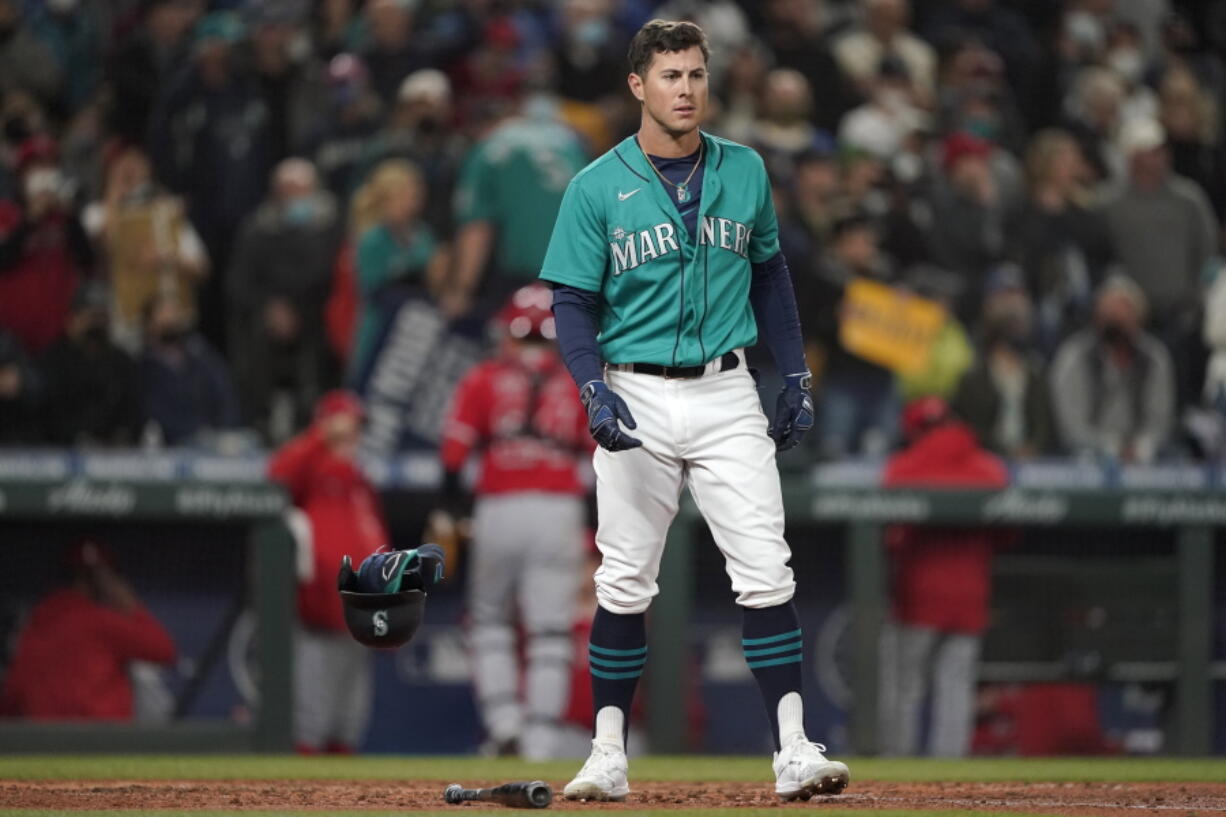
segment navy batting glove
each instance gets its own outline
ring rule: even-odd
[[[604,449],[614,452],[640,447],[643,443],[639,439],[629,436],[619,427],[619,422],[630,429],[635,429],[637,425],[623,399],[608,388],[607,384],[599,380],[594,380],[584,384],[580,391],[580,398],[587,411],[590,434]]]
[[[785,384],[777,399],[774,425],[767,431],[775,442],[778,451],[784,451],[795,447],[813,426],[815,414],[814,406],[810,392],[811,376],[807,372],[785,376]]]

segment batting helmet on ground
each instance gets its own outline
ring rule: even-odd
[[[348,555],[343,558],[338,577],[338,585],[347,626],[354,639],[367,646],[379,648],[396,648],[411,640],[423,619],[427,589],[443,578],[443,552],[437,545],[428,544],[414,550],[395,550],[373,554],[364,560],[356,572]]]

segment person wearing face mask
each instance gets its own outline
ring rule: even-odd
[[[17,199],[0,199],[0,327],[13,333],[31,355],[40,356],[62,333],[67,323],[73,294],[82,276],[92,271],[93,255],[89,242],[66,196],[67,184],[57,162],[57,147],[49,137],[37,136],[22,142],[16,157],[19,187]]]
[[[1127,122],[1121,129],[1118,142],[1128,164],[1128,183],[1104,209],[1110,245],[1125,274],[1138,284],[1148,303],[1153,331],[1171,352],[1174,362],[1178,403],[1183,406],[1197,399],[1202,375],[1196,363],[1205,352],[1197,334],[1204,300],[1204,279],[1217,251],[1221,226],[1199,181],[1182,177],[1173,172],[1164,127],[1155,119],[1140,119]]]
[[[312,158],[324,185],[337,197],[348,196],[360,181],[364,157],[384,118],[384,108],[378,95],[371,87],[369,71],[360,58],[353,54],[343,53],[335,56],[329,61],[326,72],[326,88],[315,106],[317,118],[304,153]]]
[[[794,69],[776,68],[765,76],[759,115],[752,124],[747,135],[747,140],[762,156],[772,179],[789,179],[793,177],[797,158],[818,140],[819,132],[812,122],[812,96],[810,86],[804,75]]]
[[[578,392],[556,352],[551,290],[537,283],[517,290],[496,318],[503,339],[497,355],[473,368],[459,383],[445,424],[440,454],[445,473],[444,506],[449,517],[467,517],[461,472],[471,453],[480,455],[480,467],[474,491],[469,599],[475,690],[488,739],[484,748],[491,754],[520,754],[539,761],[556,757],[558,728],[570,683],[571,629],[584,555],[584,490],[577,467],[595,448]],[[526,639],[522,651],[516,647],[516,618]],[[522,653],[524,690],[519,694]]]
[[[295,158],[282,161],[273,171],[269,196],[245,222],[233,252],[233,263],[228,272],[230,336],[233,348],[243,350],[235,360],[237,377],[247,418],[273,441],[285,440],[309,421],[314,403],[335,375],[324,336],[323,311],[341,238],[341,225],[333,197],[321,189],[314,165],[303,159]]]
[[[1121,106],[1121,117],[1123,121],[1156,116],[1159,109],[1158,97],[1149,83],[1149,62],[1144,51],[1140,32],[1135,24],[1127,21],[1117,21],[1110,29],[1107,49],[1102,62],[1121,79],[1125,89],[1125,97]]]
[[[110,322],[110,292],[99,281],[81,285],[75,295],[65,333],[47,352],[41,363],[48,382],[45,417],[49,441],[61,445],[124,445],[134,443],[137,423],[136,389],[132,359],[110,341],[108,334]]]
[[[144,315],[145,336],[142,353],[137,364],[137,380],[143,432],[153,439],[159,439],[169,446],[191,445],[201,441],[203,432],[233,427],[238,422],[238,402],[229,372],[220,356],[204,337],[193,329],[190,317],[174,296],[159,294],[146,304]]]
[[[444,72],[432,68],[417,71],[405,78],[400,87],[395,107],[391,111],[387,124],[375,135],[366,149],[357,176],[367,180],[384,161],[392,159],[408,160],[418,168],[426,188],[422,216],[436,235],[446,236],[452,233],[452,194],[467,143],[452,130],[453,102],[451,82]]]
[[[175,295],[188,313],[196,312],[198,286],[209,271],[208,257],[202,242],[186,215],[182,199],[167,194],[153,182],[148,156],[137,146],[121,144],[111,146],[106,155],[106,185],[101,199],[88,205],[83,212],[83,224],[104,257],[109,279],[113,288],[112,335],[116,342],[131,352],[139,351],[142,330],[142,314],[147,302],[159,292]]]
[[[560,6],[558,13],[560,31],[553,52],[558,83],[557,92],[561,98],[580,102],[595,103],[614,94],[621,80],[619,51],[624,43],[611,18],[613,9],[607,0],[565,0]]]
[[[963,377],[951,402],[954,412],[965,420],[987,448],[1007,458],[1018,459],[1048,454],[1053,441],[1048,388],[1042,372],[1042,364],[1035,354],[1033,344],[1033,304],[1027,291],[1022,270],[1015,264],[1002,264],[988,275],[982,307],[979,353],[975,366]]]
[[[1118,273],[1108,278],[1097,292],[1093,324],[1068,338],[1058,349],[1049,372],[1053,411],[1062,445],[1071,453],[1124,462],[1150,463],[1168,447],[1175,420],[1176,397],[1172,358],[1163,343],[1143,330],[1148,304],[1142,289],[1128,277]]]

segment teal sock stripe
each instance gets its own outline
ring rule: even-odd
[[[742,638],[742,643],[743,647],[750,647],[771,644],[775,644],[779,642],[792,640],[800,637],[802,632],[799,628],[790,632],[777,635],[759,638],[746,639]]]
[[[756,669],[802,662],[802,654],[797,654],[779,658],[758,660],[759,661],[749,661],[748,665],[750,669]]]
[[[607,672],[600,670],[593,666],[589,668],[591,676],[606,680],[626,680],[640,677],[642,673],[642,668],[633,671],[621,672]]]
[[[609,669],[637,667],[641,669],[645,664],[646,660],[646,656],[632,659],[615,661],[606,659],[593,655],[589,655],[589,661],[591,665]]]
[[[633,649],[611,649],[602,647],[589,643],[589,652],[595,654],[611,657],[626,657],[645,656],[647,653],[647,646]]]
[[[785,644],[779,646],[752,650],[747,649],[743,651],[746,659],[783,653],[801,650],[803,643],[801,639]]]

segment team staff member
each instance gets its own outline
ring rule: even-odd
[[[886,540],[892,559],[892,617],[882,634],[880,731],[881,745],[887,754],[912,755],[919,752],[924,703],[932,695],[926,754],[956,758],[966,755],[972,733],[977,670],[983,633],[988,621],[992,549],[1015,538],[1015,533],[998,529],[895,525],[886,529]],[[908,446],[889,459],[883,477],[884,487],[958,487],[989,490],[1005,488],[1009,479],[1003,461],[981,447],[970,427],[953,416],[948,405],[940,397],[928,396],[911,402],[903,412],[902,423]]]
[[[578,458],[588,456],[594,446],[587,432],[587,419],[577,393],[557,355],[550,289],[536,282],[516,291],[497,317],[504,333],[498,356],[477,365],[459,382],[444,428],[441,454],[448,494],[454,497],[460,490],[460,473],[471,452],[480,452],[480,474],[477,480],[468,593],[475,687],[490,746],[498,754],[521,754],[530,760],[546,760],[557,756],[560,721],[570,683],[571,631],[583,560],[585,519],[584,488],[577,472]],[[519,694],[521,668],[515,622],[523,626],[523,700]]]
[[[348,391],[328,391],[316,404],[313,425],[281,447],[269,462],[269,477],[287,488],[294,506],[305,514],[308,530],[300,536],[298,606],[300,628],[295,642],[294,719],[296,748],[304,755],[325,751],[346,755],[355,751],[367,728],[373,700],[373,672],[371,651],[350,638],[337,589],[337,570],[344,555],[350,555],[357,564],[389,541],[374,489],[363,473],[356,459],[364,410],[358,398]]]
[[[32,610],[21,633],[0,694],[0,714],[39,719],[68,719],[131,720],[134,711],[133,688],[129,673],[131,662],[146,661],[169,665],[176,659],[176,648],[168,632],[142,604],[129,583],[118,573],[111,551],[94,542],[86,541],[73,545],[67,557],[71,583],[47,596]]]
[[[804,733],[801,688],[802,637],[796,609],[775,450],[793,447],[812,425],[813,413],[797,312],[762,159],[751,149],[699,131],[708,103],[707,41],[693,23],[652,20],[637,33],[629,48],[629,89],[642,104],[640,130],[583,170],[568,186],[540,277],[553,282],[560,348],[587,408],[591,433],[602,447],[594,456],[602,563],[596,574],[597,609],[589,648],[597,733],[588,762],[563,791],[568,799],[622,799],[629,792],[623,732],[636,684],[646,660],[645,612],[658,589],[656,579],[667,530],[678,508],[679,490],[686,481],[722,552],[743,616],[743,650],[762,691],[775,742],[776,793],[787,799],[841,791],[850,777],[845,764],[828,760]],[[785,380],[769,430],[742,350],[756,342],[760,327]]]

